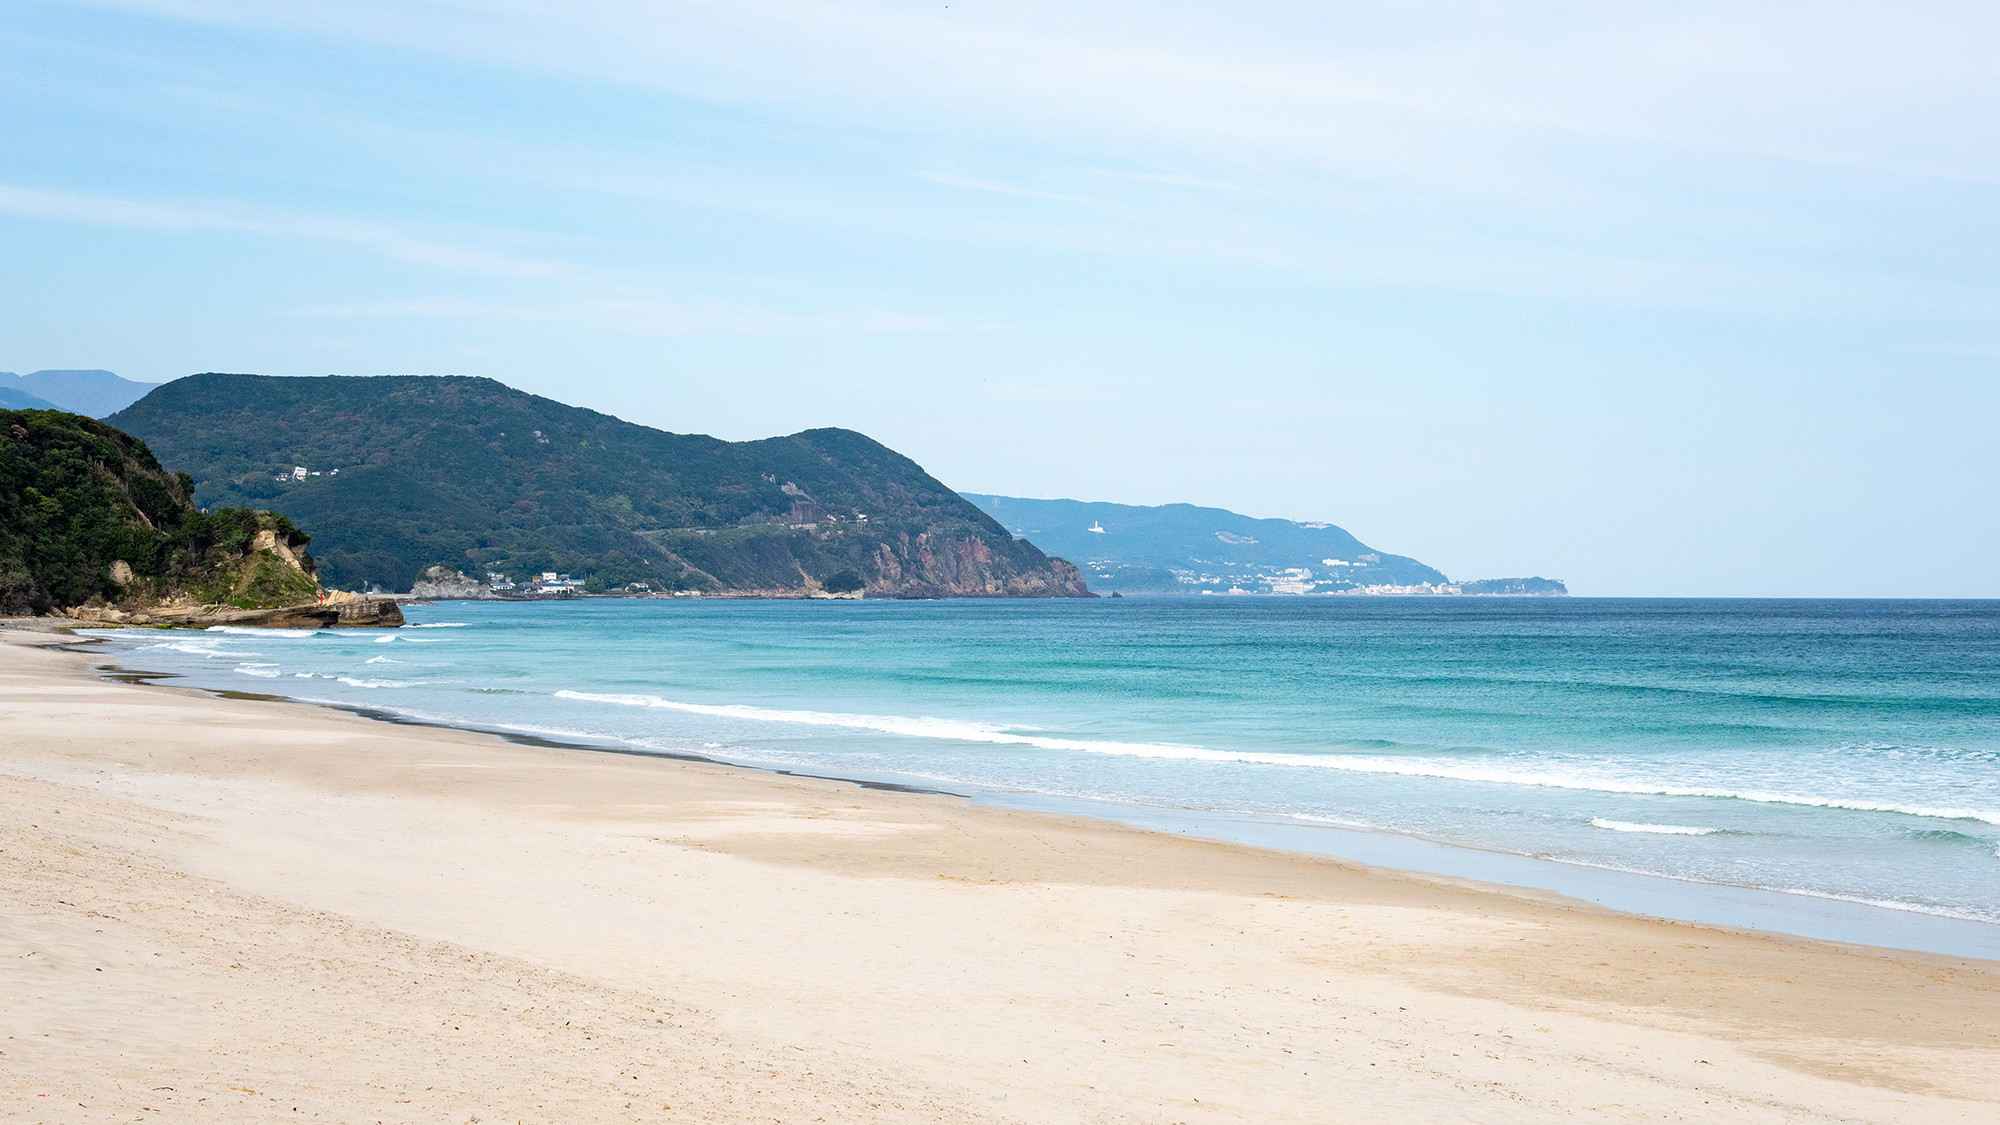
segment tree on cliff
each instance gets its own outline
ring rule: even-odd
[[[193,600],[264,606],[311,600],[316,590],[306,536],[281,516],[238,509],[201,513],[187,499],[193,485],[187,475],[164,472],[145,443],[90,417],[50,410],[0,411],[0,613],[36,613],[98,601],[152,600],[178,594]],[[295,563],[278,558],[279,546]]]

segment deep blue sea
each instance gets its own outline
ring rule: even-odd
[[[853,778],[897,781],[1041,807],[1073,798],[1129,810],[1177,810],[1242,822],[1379,833],[1568,864],[2000,924],[2000,602],[1243,597],[1044,601],[702,601],[456,602],[409,609],[413,627],[395,631],[105,631],[124,666],[187,676],[194,684],[389,710],[410,717]]]

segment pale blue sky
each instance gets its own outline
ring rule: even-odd
[[[1,370],[102,366],[148,382],[200,371],[478,374],[650,425],[740,439],[837,424],[875,435],[962,490],[1138,503],[1185,501],[1341,526],[1462,578],[1544,573],[1584,594],[2000,596],[2000,66],[2000,10],[1989,4],[1243,4],[439,2],[164,0],[91,5],[15,0],[0,17]]]

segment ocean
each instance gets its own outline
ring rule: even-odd
[[[1104,816],[1159,827],[1540,886],[1657,914],[2000,957],[2000,603],[1927,601],[1165,597],[1086,601],[727,601],[690,599],[443,603],[409,608],[412,627],[393,631],[101,630],[118,664],[199,686],[371,709],[410,720],[502,730],[611,749],[668,754],[959,793],[987,802]]]

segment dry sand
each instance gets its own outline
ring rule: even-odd
[[[329,710],[100,681],[92,659],[47,647],[63,638],[1,630],[0,664],[0,1119],[8,1121],[1040,1121],[1593,1121],[2000,1121],[2000,964],[1643,919],[1548,895],[919,795],[707,765],[509,744],[480,734],[388,724]]]

